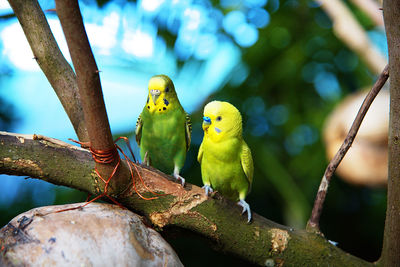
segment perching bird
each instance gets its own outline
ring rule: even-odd
[[[251,152],[248,146],[242,137],[242,120],[240,112],[231,104],[227,102],[213,101],[205,106],[202,126],[204,131],[204,137],[198,153],[198,160],[201,165],[201,172],[206,196],[215,190],[234,201],[240,201],[236,203],[243,207],[242,214],[247,211],[248,215],[248,223],[251,219],[251,213],[249,204],[244,200],[250,190],[253,178],[254,167]]]
[[[184,187],[185,180],[179,173],[183,166],[186,158],[186,153],[190,147],[191,137],[191,123],[189,115],[183,109],[178,99],[173,82],[167,75],[156,75],[151,78],[148,85],[149,92],[146,104],[136,123],[136,140],[140,148],[140,154],[143,162],[149,164],[165,173],[172,173],[175,178],[181,181]]]

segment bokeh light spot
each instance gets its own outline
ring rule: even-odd
[[[256,115],[263,114],[265,111],[265,105],[264,100],[260,97],[256,96],[254,97],[250,97],[245,100],[243,104],[243,109],[249,117]]]
[[[282,125],[287,122],[289,114],[288,109],[283,105],[275,105],[268,110],[268,118],[271,123],[275,125]]]
[[[132,54],[136,57],[141,58],[148,58],[153,55],[154,47],[154,39],[150,34],[139,29],[135,29],[137,30],[131,31],[127,30],[124,35],[122,42],[122,47],[126,53]]]
[[[258,30],[253,25],[245,23],[243,23],[238,26],[234,33],[234,36],[235,40],[240,46],[245,47],[249,47],[253,45],[257,42],[258,38]]]
[[[240,86],[240,85],[245,81],[249,74],[249,67],[244,63],[242,63],[235,67],[235,68],[232,73],[231,78],[229,84],[234,87]]]
[[[337,67],[343,72],[350,72],[354,70],[358,65],[358,57],[353,53],[347,50],[343,49],[341,50],[340,50],[336,56],[335,55],[334,61]]]
[[[318,140],[318,133],[316,129],[314,129],[307,125],[298,125],[294,130],[286,139],[284,143],[285,148],[288,152],[290,154],[294,155],[298,154],[303,150],[304,146],[310,145],[314,143]]]
[[[227,33],[234,34],[235,30],[236,32],[237,27],[244,23],[246,23],[246,19],[244,14],[240,11],[236,10],[228,13],[225,17],[223,21],[223,27]]]
[[[262,28],[268,25],[270,21],[270,16],[268,12],[264,9],[260,8],[253,8],[252,10],[251,8],[247,14],[247,16],[248,20],[258,28]]]
[[[262,7],[266,5],[267,1],[268,0],[244,0],[244,2],[245,6],[250,7]]]
[[[327,14],[322,11],[318,11],[315,16],[315,20],[316,22],[321,28],[328,29],[332,28],[332,22],[330,18],[329,18]]]
[[[141,7],[146,11],[150,12],[154,12],[158,10],[165,0],[142,0],[140,3]]]
[[[270,42],[273,47],[281,49],[284,48],[289,45],[291,40],[291,36],[289,32],[286,28],[280,27],[276,27],[271,31],[270,38]]]
[[[340,91],[339,83],[336,76],[332,73],[322,71],[324,72],[320,72],[315,76],[314,80],[314,84],[315,88],[320,96],[324,99],[327,100],[336,100],[340,95],[341,89]]]
[[[242,2],[242,0],[220,0],[220,3],[221,7],[227,9],[236,8],[240,7],[240,6]]]
[[[314,54],[315,52],[316,51],[324,47],[326,47],[326,40],[323,38],[319,36],[315,36],[308,41],[305,47],[305,50],[306,54],[310,56]]]
[[[330,62],[332,61],[334,56],[332,52],[324,49],[325,50],[320,50],[315,52],[312,57],[313,60],[321,62]]]
[[[217,39],[215,35],[213,34],[204,34],[198,37],[197,46],[195,51],[195,55],[197,59],[206,59],[214,53],[218,44],[217,43]]]

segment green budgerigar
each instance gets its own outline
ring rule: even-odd
[[[198,160],[201,165],[201,172],[206,196],[214,190],[216,190],[233,201],[239,201],[238,204],[243,207],[243,213],[247,212],[248,216],[248,223],[251,219],[251,213],[249,204],[245,200],[245,199],[251,188],[254,170],[251,152],[248,146],[242,136],[242,118],[238,109],[228,102],[212,101],[205,106],[202,126],[204,131],[204,137],[198,153]]]
[[[180,171],[184,165],[186,157],[186,153],[190,147],[191,137],[191,123],[189,115],[185,112],[178,99],[173,82],[167,75],[156,75],[151,78],[148,85],[148,96],[146,104],[136,123],[136,140],[140,148],[142,162],[149,164],[165,173],[172,173],[175,178],[180,181],[184,187],[185,179],[180,176]]]

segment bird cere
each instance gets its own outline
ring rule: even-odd
[[[228,102],[212,101],[205,106],[202,126],[204,133],[203,140],[199,149],[197,159],[200,164],[204,191],[207,196],[215,190],[219,192],[230,200],[235,201],[243,208],[242,214],[247,212],[247,221],[250,222],[252,217],[250,207],[245,199],[250,191],[253,178],[254,168],[250,149],[242,137],[242,118],[238,109]],[[180,103],[172,81],[167,75],[156,75],[151,78],[148,85],[148,95],[146,103],[136,123],[136,140],[140,148],[141,161],[158,169],[165,173],[171,173],[184,187],[185,179],[179,174],[186,160],[186,154],[190,146],[191,138],[191,121],[189,116],[184,110]]]

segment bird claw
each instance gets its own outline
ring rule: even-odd
[[[249,204],[244,200],[242,198],[237,204],[241,206],[243,209],[241,214],[244,214],[247,210],[248,217],[248,221],[247,219],[248,224],[250,222],[252,217],[250,208]]]
[[[212,193],[214,191],[211,187],[210,185],[205,185],[201,188],[205,189],[205,192],[206,196],[209,196],[209,193]]]
[[[184,178],[178,174],[176,173],[173,174],[173,175],[176,180],[180,180],[182,185],[183,188],[185,184],[185,178]]]

